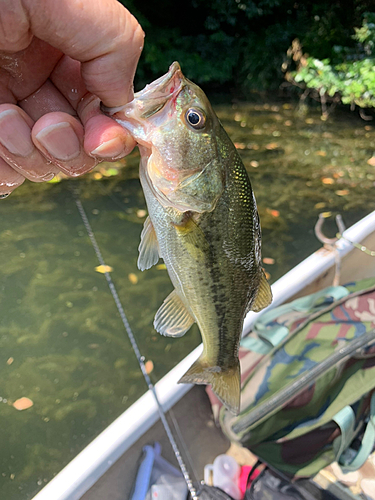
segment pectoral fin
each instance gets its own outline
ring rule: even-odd
[[[163,335],[173,337],[182,337],[195,321],[195,320],[188,311],[175,290],[164,300],[162,305],[156,313],[154,321],[154,328]]]
[[[141,235],[141,240],[140,244],[138,248],[139,252],[139,255],[137,263],[138,268],[142,271],[150,268],[158,262],[159,258],[159,251],[158,244],[155,231],[149,217],[147,217]]]
[[[209,249],[209,245],[206,238],[204,233],[197,223],[196,223],[191,216],[185,223],[180,225],[176,224],[175,228],[178,235],[184,242],[185,247],[191,256],[196,260],[202,260],[204,256]]]
[[[238,415],[240,410],[240,367],[239,362],[233,367],[226,369],[207,366],[204,359],[201,356],[189,369],[179,381],[178,383],[211,384],[213,391],[219,399],[230,411],[236,415]]]
[[[266,307],[272,302],[272,293],[271,288],[267,280],[263,270],[261,270],[261,275],[260,282],[257,294],[251,306],[251,310],[255,312],[259,312]]]

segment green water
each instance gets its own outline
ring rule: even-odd
[[[196,326],[182,338],[173,340],[159,336],[152,328],[153,315],[172,288],[166,270],[160,267],[141,273],[136,268],[139,237],[145,217],[145,204],[137,176],[137,157],[134,153],[116,175],[100,177],[98,169],[82,179],[44,185],[27,183],[0,204],[0,252],[2,265],[0,271],[0,496],[9,500],[28,500],[84,447],[147,389],[103,275],[94,270],[98,263],[72,196],[72,188],[77,189],[106,262],[113,268],[112,276],[144,357],[154,362],[153,381],[158,380],[201,341]],[[258,103],[216,107],[217,113],[237,146],[249,172],[258,202],[263,230],[263,257],[275,259],[275,264],[264,264],[272,282],[320,246],[312,232],[319,211],[341,212],[348,226],[375,208],[374,195],[375,167],[367,163],[375,151],[375,129],[352,114],[338,113],[328,122],[321,121],[318,110],[300,116],[291,105]],[[19,412],[11,405],[22,396],[34,401],[31,408]],[[327,231],[331,237],[336,232],[333,223],[327,222]]]

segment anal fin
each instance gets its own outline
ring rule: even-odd
[[[261,270],[261,276],[258,291],[254,301],[251,306],[251,310],[255,312],[259,312],[266,307],[272,302],[272,293],[271,288],[267,280],[263,270]]]
[[[142,271],[150,268],[158,262],[159,258],[159,251],[158,244],[155,231],[153,226],[149,217],[147,217],[141,235],[141,240],[140,244],[138,248],[139,252],[139,255],[137,263],[138,268]]]
[[[162,305],[156,313],[154,321],[154,328],[163,335],[173,337],[182,337],[195,321],[180,298],[175,290],[164,300]]]
[[[179,381],[179,383],[191,383],[201,385],[211,384],[213,391],[219,399],[226,407],[230,411],[235,415],[238,415],[240,410],[240,366],[238,360],[236,365],[227,369],[218,367],[209,367],[201,356],[188,370]]]

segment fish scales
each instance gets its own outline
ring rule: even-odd
[[[167,74],[135,95],[135,99],[121,110],[116,110],[115,118],[130,131],[138,142],[141,154],[140,178],[150,216],[142,231],[138,266],[143,270],[156,263],[159,257],[163,258],[175,290],[167,297],[155,316],[154,326],[162,334],[174,337],[182,336],[195,321],[201,332],[203,343],[203,353],[182,378],[181,382],[204,384],[211,384],[214,392],[231,411],[238,414],[240,399],[240,378],[238,350],[245,315],[251,309],[258,311],[270,303],[272,295],[261,266],[261,233],[256,203],[248,176],[236,149],[219,122],[203,92],[183,76],[178,63],[174,63]]]

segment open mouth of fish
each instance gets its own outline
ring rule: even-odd
[[[149,118],[161,110],[170,99],[175,99],[183,87],[186,80],[182,73],[181,68],[178,62],[173,62],[166,74],[149,84],[143,89],[135,94],[133,101],[123,106],[110,108],[105,107],[102,103],[101,107],[102,111],[109,116],[113,116],[118,122],[133,134],[136,140],[141,139],[137,133],[134,122],[140,120]]]
[[[189,83],[182,73],[179,62],[173,62],[167,73],[148,85],[142,90],[136,93],[132,101],[122,107],[108,108],[102,106],[102,110],[108,115],[112,117],[129,132],[137,142],[141,152],[142,164],[146,166],[153,149],[152,140],[153,132],[167,121],[176,108],[176,101],[181,91]],[[170,204],[167,197],[177,190],[185,188],[203,173],[200,171],[192,171],[178,178],[174,169],[166,168],[163,172],[159,170],[158,164],[153,161],[147,169],[151,177],[156,178],[157,182],[151,182],[150,186],[156,194],[161,203],[166,206]],[[180,206],[179,209],[185,210],[186,206]]]

